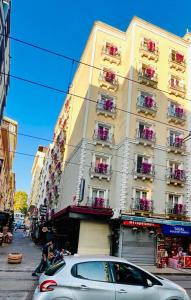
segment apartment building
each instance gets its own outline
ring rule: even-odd
[[[191,160],[190,155],[191,141],[183,142],[189,133],[191,123],[190,119],[191,79],[191,35],[188,31],[184,37],[179,37],[134,16],[125,33],[102,22],[95,22],[81,59],[81,63],[76,72],[68,95],[65,101],[55,128],[53,146],[51,153],[55,167],[50,169],[50,176],[55,187],[51,186],[51,190],[47,202],[48,207],[54,209],[53,221],[59,236],[63,238],[63,244],[68,242],[75,253],[112,253],[129,259],[136,262],[153,264],[156,260],[156,234],[164,234],[162,226],[176,226],[183,229],[190,225],[191,208],[190,195],[191,178],[190,173]]]
[[[4,108],[6,104],[6,99],[8,91],[10,77],[8,76],[10,69],[10,41],[8,37],[10,33],[10,19],[11,5],[11,1],[9,0],[1,0],[0,3],[0,34],[1,32],[0,41],[0,73],[1,71],[0,78],[0,123],[1,123],[3,115]]]
[[[4,117],[1,124],[0,129],[0,213],[0,225],[4,224],[4,222],[8,222],[9,216],[12,216],[13,208],[13,202],[16,184],[15,181],[15,175],[13,171],[13,163],[16,149],[17,141],[17,130],[18,126],[17,122],[9,118]]]
[[[31,191],[28,203],[28,206],[34,206],[36,207],[39,201],[39,194],[40,188],[42,184],[40,180],[41,176],[41,172],[43,167],[44,159],[46,154],[47,148],[43,146],[39,146],[37,151],[35,157],[31,172],[32,176],[32,182]]]

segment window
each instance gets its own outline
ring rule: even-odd
[[[65,262],[64,261],[60,261],[62,262],[59,262],[55,264],[50,267],[45,271],[45,275],[52,276],[54,275],[65,266]]]
[[[183,138],[180,132],[175,131],[171,130],[170,131],[169,137],[170,139],[170,146],[177,147],[181,147],[183,144]]]
[[[148,198],[147,195],[148,194],[147,191],[137,190],[136,191],[136,199],[147,199]]]
[[[171,194],[169,194],[168,199],[169,197],[168,203],[169,201],[169,208],[172,209],[173,209],[175,205],[179,204],[179,202],[180,196]]]
[[[98,102],[98,106],[97,104],[98,109],[109,111],[113,111],[115,107],[115,99],[111,96],[105,94],[101,94],[99,99]]]
[[[114,279],[116,283],[120,284],[135,285],[141,285],[141,286],[145,285],[145,279],[142,272],[133,266],[127,264],[119,263],[112,263],[112,270],[114,275]]]
[[[109,263],[96,261],[97,262],[88,262],[80,263],[74,266],[71,271],[73,276],[82,279],[86,279],[95,281],[110,282],[111,282],[111,278],[109,269],[108,264]]]
[[[105,195],[106,191],[104,190],[97,189],[93,189],[92,191],[92,195],[93,199],[98,198],[105,198]]]

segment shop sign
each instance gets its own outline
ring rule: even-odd
[[[150,218],[144,217],[132,216],[124,215],[125,214],[121,215],[121,219],[126,221],[127,220],[140,222],[144,222],[160,224],[164,224],[171,225],[176,226],[174,225],[181,226],[191,227],[191,222],[182,221],[168,220],[164,219]]]
[[[155,227],[159,228],[160,226],[159,224],[153,223],[142,222],[132,221],[128,220],[130,221],[123,221],[123,225],[125,226],[128,226],[132,227],[130,226],[143,227]]]
[[[85,179],[82,178],[80,182],[80,186],[79,197],[79,202],[82,202],[84,198],[84,194],[85,184]]]
[[[186,236],[191,236],[191,227],[181,226],[174,226],[166,225],[162,225],[162,230],[165,235],[169,235]]]
[[[43,205],[40,205],[40,216],[45,216],[47,212],[47,206]]]

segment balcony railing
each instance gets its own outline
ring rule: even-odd
[[[140,82],[149,86],[156,87],[158,83],[158,76],[155,71],[154,69],[147,67],[149,68],[143,69],[142,68],[139,72],[139,80]]]
[[[131,207],[133,211],[139,211],[148,212],[152,212],[153,210],[153,201],[151,200],[149,200],[145,198],[136,198],[132,200],[132,205]]]
[[[90,168],[90,174],[91,178],[96,177],[98,177],[100,179],[105,178],[109,180],[110,180],[111,176],[111,166],[108,165],[110,164],[102,163],[95,164],[93,164]]]
[[[158,46],[157,48],[155,43],[156,42],[154,42],[150,40],[149,41],[145,43],[146,42],[142,42],[140,48],[141,56],[144,57],[149,58],[147,59],[153,60],[157,62],[159,57],[159,55]]]
[[[184,184],[186,181],[186,177],[185,172],[184,170],[168,168],[167,171],[167,182],[168,184],[173,183],[175,185],[179,184],[184,185]]]
[[[186,62],[184,57],[185,56],[177,52],[175,53],[171,53],[169,59],[170,64],[170,68],[173,68],[178,71],[184,72],[186,67]]]
[[[118,65],[120,64],[121,60],[121,53],[117,46],[113,45],[108,45],[107,42],[103,48],[102,54],[103,60],[106,60],[110,62],[110,63],[114,63]]]
[[[104,208],[110,208],[109,203],[109,199],[107,199],[100,197],[91,197],[93,198],[89,198],[87,203],[87,207],[88,206],[99,209]]]
[[[108,71],[106,70],[105,72],[105,70],[101,72],[99,78],[101,88],[102,87],[104,87],[108,89],[108,90],[110,89],[116,91],[118,88],[118,80],[117,75],[113,72],[108,70]]]
[[[177,124],[180,123],[178,124],[184,123],[186,119],[186,115],[184,109],[180,107],[177,106],[173,108],[171,107],[168,108],[168,114],[169,120]]]
[[[148,114],[155,115],[157,111],[157,106],[155,101],[152,97],[148,96],[144,96],[140,95],[137,100],[137,107],[140,113],[141,112],[145,112],[143,113]]]
[[[177,137],[174,138],[168,137],[167,142],[168,148],[168,152],[173,151],[171,152],[177,153],[184,154],[186,150],[186,147],[184,143],[183,142],[183,138],[177,136]]]
[[[177,84],[172,83],[172,80],[170,80],[169,83],[169,90],[170,94],[172,94],[176,96],[183,97],[185,96],[186,88],[185,89],[185,84],[182,83],[181,86],[178,82]]]
[[[105,145],[109,145],[109,147],[112,143],[112,141],[113,135],[106,129],[102,129],[104,130],[97,129],[99,130],[95,130],[93,137],[94,140],[98,143],[104,146]]]
[[[97,113],[106,115],[106,116],[108,115],[114,117],[115,117],[116,113],[116,107],[111,99],[103,99],[105,100],[99,99],[101,100],[98,100],[96,108],[97,112]]]
[[[173,206],[172,206],[169,204],[167,204],[166,207],[166,214],[175,215],[181,216],[185,216],[187,212],[186,207],[186,205],[182,204],[176,204]]]
[[[136,167],[135,169],[135,173],[134,177],[135,179],[140,178],[143,180],[148,179],[152,182],[155,174],[154,170],[154,166],[151,163],[143,162],[141,166],[140,167]]]
[[[138,128],[136,132],[136,136],[139,143],[142,144],[140,143],[144,144],[144,146],[150,145],[150,146],[154,145],[155,141],[156,141],[155,134],[152,129],[146,128],[142,130],[141,130]]]

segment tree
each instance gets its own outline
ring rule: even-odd
[[[27,206],[28,194],[26,192],[22,191],[18,191],[15,193],[14,200],[14,210],[17,211],[18,211],[24,214],[25,216],[27,213]]]

